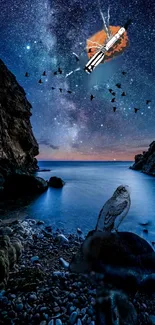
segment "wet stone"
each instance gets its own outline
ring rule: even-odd
[[[56,307],[54,307],[53,310],[56,314],[57,313],[60,311],[60,307],[58,306]]]
[[[70,314],[77,309],[76,308],[75,306],[71,306],[69,309],[69,312]]]
[[[60,319],[56,319],[56,323],[54,324],[58,325],[62,325],[62,321]]]
[[[70,316],[69,321],[71,325],[75,324],[78,314],[76,311],[74,313],[73,311],[71,315]]]
[[[36,300],[37,300],[37,298],[36,294],[31,294],[29,297],[29,301],[32,302]]]
[[[82,325],[81,319],[78,319],[76,325]]]

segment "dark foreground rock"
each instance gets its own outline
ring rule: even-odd
[[[155,141],[153,141],[150,145],[148,150],[147,152],[143,152],[143,154],[139,154],[135,156],[135,163],[130,168],[134,170],[142,171],[142,172],[150,175],[155,176]]]
[[[113,290],[113,291],[106,290],[102,288],[99,293],[98,295],[97,302],[97,324],[106,324],[104,325],[112,324],[133,325],[137,324],[137,312],[133,304],[131,303],[126,295],[118,291]]]
[[[74,256],[70,265],[70,270],[73,272],[87,272],[93,270],[99,272],[105,272],[105,266],[111,266],[127,268],[146,271],[155,272],[155,253],[152,247],[143,239],[137,235],[132,233],[126,232],[112,233],[97,231],[91,231],[87,236],[77,255]]]
[[[35,324],[42,325],[67,325],[71,324],[82,325],[91,324],[89,325],[102,324],[107,325],[111,324],[132,325],[152,325],[151,320],[155,315],[155,302],[154,295],[146,292],[149,285],[155,292],[155,287],[154,283],[155,279],[153,275],[145,274],[143,268],[142,273],[135,273],[138,285],[136,292],[130,294],[124,293],[124,284],[119,291],[120,280],[117,288],[112,280],[112,269],[106,269],[106,273],[99,273],[95,272],[87,273],[74,273],[64,270],[62,266],[58,261],[62,258],[70,262],[73,255],[79,251],[80,244],[84,242],[78,236],[64,234],[59,230],[53,232],[51,227],[50,232],[46,233],[47,229],[45,225],[32,219],[28,219],[24,221],[18,221],[11,223],[7,223],[6,227],[2,221],[0,228],[2,234],[7,233],[11,243],[13,236],[22,242],[24,249],[18,263],[10,268],[9,279],[4,290],[0,290],[0,324],[16,325],[23,324],[31,325]],[[149,244],[144,241],[138,241],[137,237],[129,236],[128,240],[128,244],[132,246],[131,250],[135,249],[137,255],[141,253],[151,252]],[[120,278],[124,279],[126,274],[129,269],[121,267]],[[109,322],[109,320],[117,320],[117,322]],[[113,265],[113,271],[118,269]],[[63,238],[67,240],[59,240]]]
[[[0,235],[0,287],[3,287],[7,283],[9,276],[9,272],[15,263],[17,263],[18,259],[20,256],[22,252],[22,245],[20,241],[16,238],[15,237],[11,239],[6,235]]]
[[[22,87],[17,82],[15,77],[7,68],[4,63],[0,59],[0,173],[5,176],[11,173],[19,172],[33,172],[38,169],[37,165],[37,161],[35,157],[39,152],[37,143],[32,131],[32,127],[30,121],[31,111],[31,107],[30,103],[26,100],[26,95]]]
[[[50,186],[54,188],[62,188],[63,187],[65,183],[61,178],[54,176],[50,178],[49,182],[49,186]]]
[[[24,195],[34,195],[39,194],[47,190],[48,186],[48,183],[43,179],[39,177],[36,177],[32,175],[22,174],[15,174],[7,177],[3,185],[4,189],[4,196],[9,197],[20,197]]]

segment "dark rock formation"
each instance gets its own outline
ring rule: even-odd
[[[36,177],[32,175],[20,174],[15,174],[13,175],[9,175],[6,179],[3,186],[4,186],[4,196],[13,198],[14,197],[19,197],[27,195],[39,194],[45,191],[48,187],[48,183],[43,179],[39,177]]]
[[[60,178],[54,176],[50,178],[49,182],[49,186],[53,187],[54,188],[62,188],[64,186],[65,182]]]
[[[33,172],[37,170],[37,161],[34,157],[38,155],[38,145],[34,137],[30,121],[31,111],[31,105],[27,100],[23,89],[17,82],[15,77],[7,68],[4,63],[0,59],[0,173],[5,176],[11,173],[22,172]]]
[[[11,239],[7,236],[0,236],[0,286],[2,286],[6,284],[9,277],[9,271],[12,266],[16,263],[22,251],[22,247],[21,242],[17,239],[13,238]]]
[[[97,298],[96,311],[97,320],[96,318],[96,324],[103,324],[107,325],[111,324],[117,324],[126,325],[128,324],[133,325],[137,324],[137,313],[135,308],[133,304],[131,303],[126,295],[120,291],[108,290],[106,290],[102,288]]]
[[[107,266],[111,266],[140,270],[150,271],[155,272],[155,253],[150,245],[142,238],[135,234],[127,232],[112,233],[97,231],[91,231],[87,236],[81,248],[77,254],[73,258],[70,264],[70,269],[72,272],[76,272],[80,273],[90,271],[105,272]]]
[[[130,168],[134,170],[138,170],[150,175],[155,176],[155,141],[153,141],[150,145],[148,150],[147,152],[143,152],[143,154],[139,154],[135,156],[135,163]]]

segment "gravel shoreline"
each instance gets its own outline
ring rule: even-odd
[[[9,274],[9,279],[6,287],[0,291],[0,324],[32,324],[47,325],[88,324],[92,325],[96,324],[96,311],[95,307],[96,301],[96,293],[99,288],[104,288],[104,284],[102,275],[92,273],[91,275],[77,274],[66,271],[61,264],[59,259],[63,258],[69,262],[73,256],[78,250],[82,240],[78,235],[65,235],[58,229],[55,233],[50,226],[46,227],[43,222],[38,222],[29,218],[28,220],[15,222],[2,228],[5,233],[11,237],[14,236],[22,242],[23,247],[23,251],[18,263],[14,265]],[[138,315],[138,325],[145,324],[155,324],[155,294],[149,295],[137,293],[135,296],[130,295],[129,299],[135,308]]]

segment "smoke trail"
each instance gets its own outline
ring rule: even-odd
[[[76,69],[71,71],[68,73],[67,73],[65,77],[67,78],[67,77],[76,72],[81,70],[80,66],[79,68]]]
[[[109,28],[110,15],[110,5],[108,8],[108,21],[107,24]]]
[[[67,73],[65,77],[67,78],[67,77],[71,75],[74,71],[70,71],[72,72]]]
[[[108,9],[108,24],[106,24],[106,21],[103,13],[101,7],[100,0],[98,0],[99,9],[101,16],[101,17],[103,21],[103,28],[106,33],[109,39],[111,35],[109,28],[110,13],[110,6]]]

